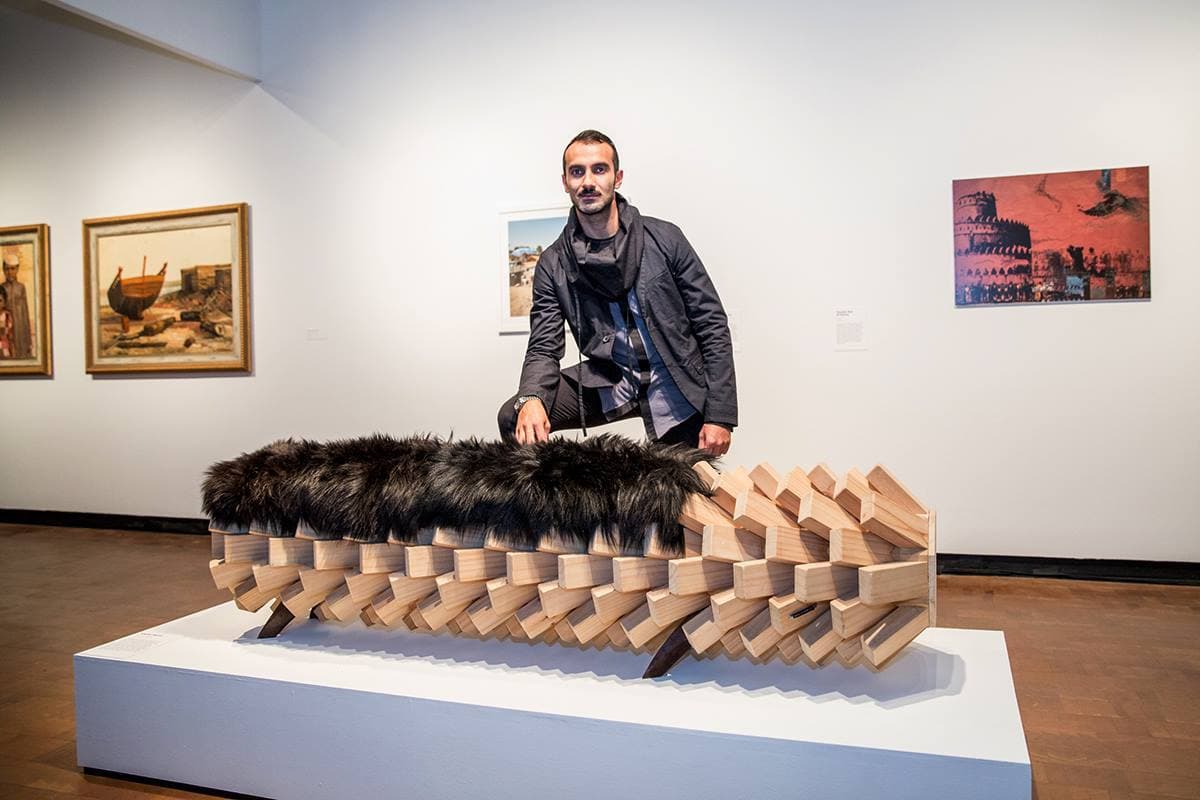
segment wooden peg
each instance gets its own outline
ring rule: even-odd
[[[295,582],[299,579],[299,565],[277,566],[272,566],[265,564],[256,564],[252,566],[255,583],[261,591],[272,594]]]
[[[771,617],[769,608],[764,608],[761,612],[747,622],[739,629],[742,642],[748,652],[755,657],[762,657],[781,640],[784,635],[771,625]]]
[[[557,556],[558,583],[564,589],[581,589],[611,583],[613,579],[613,560],[609,558],[584,554],[571,554]]]
[[[755,599],[749,600],[737,598],[732,588],[717,593],[711,596],[710,605],[716,624],[723,632],[743,624],[751,619],[767,606],[767,599]]]
[[[772,526],[797,528],[797,523],[768,498],[753,490],[745,490],[736,498],[733,520],[735,526],[748,530],[757,535],[765,537],[767,528]]]
[[[733,564],[733,585],[735,596],[740,599],[748,600],[793,593],[795,586],[795,568],[793,564],[760,559]]]
[[[799,514],[800,504],[804,496],[814,489],[806,473],[802,468],[796,467],[784,476],[773,499],[775,503],[789,513],[794,520]]]
[[[799,639],[803,650],[806,656],[816,663],[820,663],[833,652],[841,640],[832,626],[831,611],[827,610],[799,631]]]
[[[457,579],[465,582],[481,580],[489,580],[506,575],[506,553],[482,548],[457,549],[452,551],[452,559],[453,569]]]
[[[879,606],[917,598],[928,597],[928,565],[922,561],[912,561],[862,567],[858,570],[859,582],[859,597],[863,603],[873,606]]]
[[[563,589],[557,579],[552,579],[536,585],[541,604],[546,614],[551,617],[560,617],[567,614],[591,599],[591,591],[590,586],[578,589]]]
[[[838,566],[828,562],[797,565],[794,568],[795,592],[798,599],[805,602],[828,601],[838,597],[848,597],[858,593],[859,571],[855,568]]]
[[[612,582],[617,591],[626,592],[641,590],[645,591],[667,585],[668,581],[668,561],[638,557],[618,557],[611,560]],[[562,569],[560,562],[560,583]]]
[[[829,561],[844,566],[864,566],[894,561],[892,544],[874,534],[840,528],[832,529],[829,536]]]
[[[837,598],[830,602],[833,628],[844,639],[854,637],[871,627],[894,610],[895,605],[870,606],[865,604],[857,597]]]
[[[858,531],[862,530],[857,521],[833,500],[816,491],[810,491],[802,499],[798,516],[798,523],[800,527],[813,532],[828,540],[831,529],[841,528]]]
[[[829,604],[820,602],[808,602],[799,600],[793,594],[773,597],[768,600],[768,609],[770,613],[771,623],[780,633],[785,635],[799,630],[817,618],[829,608]]]
[[[359,544],[349,541],[337,539],[338,540],[319,540],[312,542],[313,550],[313,567],[318,570],[347,569],[357,569],[359,565]]]
[[[706,525],[702,537],[701,556],[712,561],[722,561],[730,563],[763,558],[765,553],[764,539],[751,532],[731,525]]]
[[[860,506],[863,499],[872,492],[867,479],[862,473],[855,468],[851,468],[847,473],[837,479],[833,492],[833,498],[838,504],[856,519],[860,518],[861,514]]]
[[[210,573],[217,589],[232,589],[253,576],[253,570],[254,564],[250,562],[245,562],[229,564],[221,560],[210,560],[209,565]]]
[[[779,472],[768,462],[762,462],[749,472],[749,478],[757,490],[766,498],[773,499],[778,493],[783,480]]]
[[[928,609],[912,606],[900,606],[862,635],[862,647],[864,658],[876,668],[882,665],[920,634],[928,625]]]
[[[364,574],[387,574],[405,569],[406,564],[405,553],[405,545],[394,543],[385,542],[379,543],[359,544],[359,571]]]
[[[313,567],[313,542],[310,540],[274,537],[268,540],[268,565],[273,566],[282,566],[295,565]]]
[[[818,562],[830,560],[830,543],[820,536],[811,532],[790,527],[771,526],[767,528],[764,552],[764,557],[770,560],[793,564]]]
[[[554,554],[535,552],[508,552],[506,556],[506,571],[509,582],[514,585],[539,584],[552,579],[557,580],[558,572],[558,556]]]
[[[898,547],[913,547],[924,548],[928,546],[929,521],[927,517],[921,517],[905,510],[897,503],[878,493],[871,493],[862,503],[861,528],[874,534]]]
[[[836,474],[825,464],[821,463],[816,466],[808,472],[808,477],[814,488],[823,495],[828,498],[832,499],[837,480]]]
[[[922,503],[889,471],[882,465],[877,465],[868,472],[866,477],[872,489],[888,498],[897,504],[903,509],[913,514],[928,515],[930,510]]]
[[[266,537],[234,534],[223,535],[224,543],[224,560],[226,564],[241,563],[266,563],[268,558],[269,543],[270,539]]]
[[[668,588],[671,593],[680,596],[701,593],[710,593],[734,586],[733,565],[725,562],[705,560],[702,556],[693,558],[675,559],[668,562]]]
[[[664,628],[694,612],[709,605],[710,601],[709,595],[702,593],[684,596],[678,596],[671,593],[668,588],[664,587],[647,592],[646,596],[649,613],[654,622]]]

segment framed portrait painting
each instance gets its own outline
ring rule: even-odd
[[[501,262],[499,271],[501,279],[501,316],[500,333],[528,333],[534,275],[541,252],[556,240],[565,226],[568,216],[567,207],[508,212],[501,215]]]
[[[85,301],[86,366],[88,373],[210,371],[249,371],[251,346],[247,212],[246,204],[227,205],[85,220],[83,226]]]
[[[52,375],[52,365],[49,247],[49,227],[44,224],[0,228],[0,264],[3,268],[3,279],[0,283],[0,376],[23,375]]]

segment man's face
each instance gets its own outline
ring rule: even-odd
[[[16,281],[18,269],[18,266],[5,264],[3,270],[6,281]]]
[[[613,169],[613,150],[608,144],[575,142],[565,152],[565,172],[562,178],[564,189],[578,213],[590,215],[607,213],[622,182],[623,172]]]

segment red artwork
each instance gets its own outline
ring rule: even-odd
[[[1133,167],[954,181],[955,305],[1135,299],[1150,298],[1149,167]]]

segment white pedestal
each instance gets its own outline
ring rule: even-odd
[[[1002,632],[928,629],[881,673],[832,665],[821,670],[724,660],[684,661],[664,679],[640,680],[649,656],[554,646],[478,640],[304,622],[271,641],[253,638],[269,613],[247,614],[228,603],[75,655],[78,762],[82,766],[268,797],[551,798],[787,798],[976,798],[1030,798],[1031,773]]]

